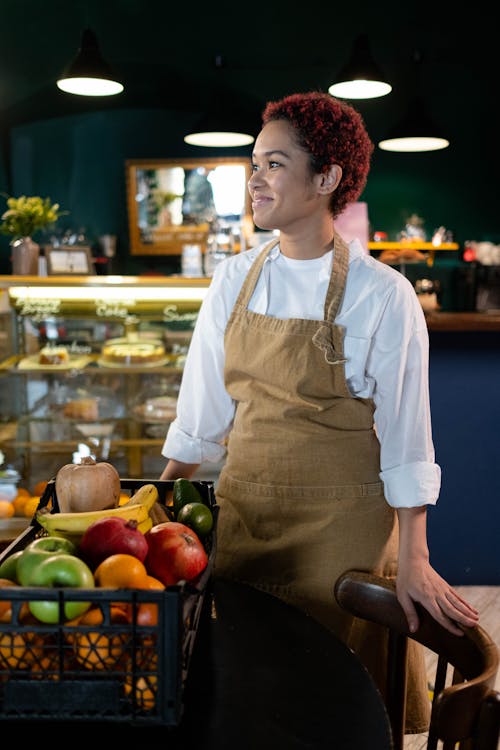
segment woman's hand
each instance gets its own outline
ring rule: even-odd
[[[411,633],[418,629],[419,619],[413,602],[419,602],[430,614],[436,620],[451,632],[457,635],[463,635],[462,627],[473,627],[478,624],[479,618],[478,611],[465,600],[434,570],[428,561],[422,560],[402,560],[400,555],[396,584],[397,597],[406,615]]]
[[[399,525],[399,545],[398,568],[396,580],[396,590],[398,599],[406,615],[411,633],[415,632],[420,624],[414,603],[418,602],[441,624],[448,630],[457,635],[463,635],[463,628],[478,625],[479,613],[448,584],[430,565],[426,533],[426,506],[411,508],[399,508],[397,512]]]

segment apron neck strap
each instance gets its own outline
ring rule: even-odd
[[[269,253],[279,242],[279,238],[278,238],[271,241],[265,245],[253,263],[249,271],[237,298],[236,305],[247,307],[251,298],[264,263]]]
[[[336,233],[334,235],[334,247],[332,269],[329,285],[325,299],[324,314],[325,320],[334,322],[336,318],[342,302],[345,290],[349,260],[349,248],[343,239]]]

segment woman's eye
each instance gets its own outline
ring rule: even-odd
[[[265,168],[270,169],[276,168],[281,166],[280,162],[274,161],[269,161],[266,166]],[[251,164],[251,169],[252,173],[259,171],[260,167],[255,164]]]

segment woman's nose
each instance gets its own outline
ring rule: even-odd
[[[258,172],[253,172],[249,179],[247,184],[248,188],[250,192],[259,182]]]

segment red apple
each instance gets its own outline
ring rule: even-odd
[[[206,568],[208,561],[208,556],[202,543],[194,531],[184,524],[172,521],[158,524],[148,531],[145,536],[148,546],[148,552],[145,561],[145,565],[150,575],[160,580],[166,586],[173,585],[183,580],[191,581],[195,578]]]
[[[143,563],[149,549],[144,535],[137,527],[137,521],[111,516],[101,518],[89,525],[82,537],[79,546],[79,555],[94,569],[107,557],[118,553],[134,555]]]

